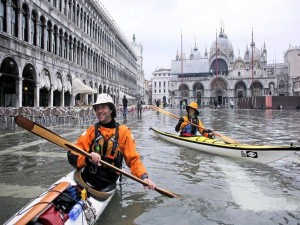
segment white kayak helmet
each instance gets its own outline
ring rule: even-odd
[[[104,93],[97,95],[97,101],[93,104],[92,105],[95,111],[95,106],[98,105],[103,104],[107,104],[112,111],[112,118],[115,118],[116,116],[116,108],[113,102],[113,101],[112,97],[108,94]]]

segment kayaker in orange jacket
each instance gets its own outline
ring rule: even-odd
[[[77,140],[76,145],[82,149],[90,153],[91,159],[88,158],[82,155],[76,154],[69,151],[68,154],[68,160],[72,166],[78,169],[84,168],[82,173],[82,177],[93,188],[104,191],[108,187],[115,184],[119,176],[112,170],[100,165],[100,160],[105,161],[121,169],[123,157],[132,174],[148,183],[148,189],[153,189],[157,186],[149,179],[148,174],[143,164],[140,159],[140,155],[136,150],[136,146],[135,141],[129,128],[124,125],[120,125],[115,121],[116,113],[116,108],[110,95],[106,94],[99,94],[96,102],[93,106],[96,115],[99,122],[87,129]]]
[[[187,114],[186,116],[180,117],[179,121],[175,128],[175,131],[178,132],[180,131],[181,136],[195,136],[197,132],[197,131],[204,136],[210,138],[214,138],[214,136],[212,132],[212,130],[204,128],[203,124],[202,123],[198,118],[199,113],[198,108],[198,104],[195,102],[191,102],[186,108]],[[199,126],[200,127],[193,126],[192,124],[188,123],[188,121]]]

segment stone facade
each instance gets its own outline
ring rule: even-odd
[[[1,0],[0,5],[0,106],[11,106],[15,107],[26,106],[42,107],[51,106],[71,106],[77,103],[84,104],[89,104],[95,101],[98,93],[108,93],[113,96],[114,101],[118,103],[119,91],[131,95],[137,92],[137,62],[138,58],[133,48],[104,9],[94,0],[88,1],[74,0],[70,1],[60,0],[50,0],[46,1],[32,0],[28,1],[22,0]],[[74,83],[76,77],[86,86],[86,91],[77,91]]]
[[[175,107],[180,106],[183,101],[188,102],[195,101],[204,106],[213,104],[216,102],[220,105],[227,105],[232,98],[236,105],[238,100],[245,97],[262,96],[270,95],[275,96],[288,96],[297,95],[294,89],[300,72],[300,47],[290,47],[284,55],[285,63],[279,63],[267,64],[267,50],[265,42],[262,46],[261,49],[257,48],[253,39],[249,47],[247,46],[243,57],[239,54],[235,57],[232,45],[222,27],[219,34],[212,44],[209,53],[206,48],[202,56],[196,44],[192,49],[188,58],[184,53],[177,54],[174,60],[171,61],[171,75],[169,79],[169,92],[164,95],[160,100],[164,98]],[[153,75],[153,82],[156,78]]]

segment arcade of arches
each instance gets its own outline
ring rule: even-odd
[[[72,84],[74,79],[70,74],[69,74],[64,77],[58,71],[55,75],[51,75],[47,69],[43,69],[39,75],[36,71],[36,68],[31,64],[26,64],[23,69],[19,72],[19,67],[15,60],[11,57],[7,57],[2,61],[0,69],[0,107],[14,107],[25,106],[33,107],[72,106],[76,104],[91,104],[96,98],[98,93],[108,93],[113,96],[114,101],[117,101],[117,96],[118,90],[104,85],[95,83],[90,82],[89,85],[95,91],[91,92],[85,92],[76,93]],[[86,85],[85,79],[82,84]]]
[[[204,85],[200,82],[196,82],[192,84],[192,88],[190,88],[188,84],[182,83],[179,87],[177,92],[178,92],[181,99],[186,102],[194,101],[199,104],[203,103],[204,97],[205,96],[204,91],[208,91],[212,94],[207,100],[207,97],[205,101],[211,104],[216,101],[220,105],[228,103],[230,99],[230,91],[228,87],[228,83],[224,79],[220,77],[221,78],[214,78],[210,84],[209,90],[205,90]],[[256,80],[247,90],[246,84],[242,81],[240,81],[235,84],[233,92],[233,96],[236,98],[242,98],[247,96],[248,90],[254,96],[260,96],[264,94],[269,94],[268,91],[272,91],[272,84],[270,84],[270,88],[264,89],[262,84]],[[175,92],[174,95],[175,97]]]

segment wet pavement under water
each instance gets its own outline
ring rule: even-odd
[[[204,153],[171,144],[157,138],[148,127],[153,127],[164,131],[173,132],[177,121],[154,111],[145,111],[140,118],[136,114],[128,115],[126,122],[119,116],[117,120],[128,125],[131,129],[136,141],[138,150],[152,180],[161,188],[166,189],[181,195],[182,199],[172,199],[164,196],[154,191],[144,191],[142,185],[128,178],[124,177],[116,193],[96,224],[108,225],[129,224],[183,224],[300,224],[300,178],[299,174],[300,164],[300,152],[296,153],[278,161],[265,165]],[[32,199],[57,180],[73,169],[68,163],[65,150],[34,135],[13,124],[5,124],[1,121],[0,140],[0,224],[5,221]],[[298,121],[300,117],[300,110],[277,110],[215,109],[205,108],[200,110],[200,117],[205,127],[212,128],[217,132],[237,140],[242,143],[259,144],[290,145],[288,144],[300,145],[300,126]],[[79,123],[73,122],[64,124],[60,123],[43,125],[64,137],[68,140],[74,142],[77,138],[92,122]],[[171,112],[177,115],[184,115],[184,110],[166,108]]]

